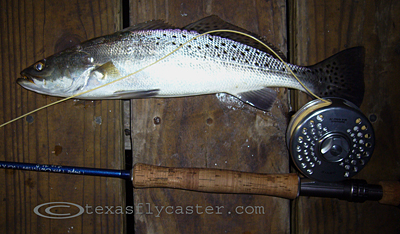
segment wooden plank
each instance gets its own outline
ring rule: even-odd
[[[307,65],[317,62],[339,51],[349,47],[362,45],[366,47],[365,81],[366,85],[366,91],[361,109],[371,119],[378,118],[373,122],[376,138],[376,148],[370,162],[355,178],[365,179],[370,183],[376,183],[381,180],[395,180],[400,178],[400,172],[398,168],[400,158],[398,154],[399,146],[394,143],[398,138],[399,125],[395,123],[398,119],[400,95],[397,89],[399,82],[396,67],[399,61],[399,42],[400,34],[398,29],[400,8],[399,2],[393,1],[355,1],[312,0],[308,1],[294,1],[290,8],[292,17],[290,21],[293,25],[293,43],[294,53],[292,58],[295,63]],[[360,204],[350,203],[334,199],[300,198],[294,205],[293,210],[294,218],[293,223],[294,233],[394,233],[400,230],[398,219],[400,212],[398,208],[381,205],[375,202],[367,202]],[[303,98],[300,104],[305,103]]]
[[[271,112],[263,112],[241,103],[227,95],[211,95],[183,98],[166,99],[132,100],[132,120],[133,162],[175,167],[195,167],[228,169],[252,172],[275,173],[288,173],[288,154],[285,144],[285,132],[287,121],[287,90],[279,89],[279,97]],[[289,233],[289,200],[262,196],[213,194],[166,189],[134,189],[135,215],[135,233]],[[286,52],[286,25],[285,18],[286,8],[285,1],[235,1],[231,0],[219,1],[141,1],[131,0],[131,24],[153,19],[164,19],[171,24],[181,27],[213,13],[233,24],[267,37],[271,42]],[[158,214],[157,209],[171,207]],[[245,214],[245,207],[250,214]],[[255,208],[264,210],[257,212]],[[206,207],[210,207],[207,214]],[[236,207],[240,213],[235,212]]]
[[[9,1],[1,0],[0,27],[1,34],[0,95],[0,122],[2,123],[27,112],[60,99],[37,94],[21,88],[15,81],[22,69],[47,56],[87,39],[114,32],[120,28],[120,1],[87,0],[83,1]],[[122,140],[121,101],[83,101],[71,100],[38,112],[24,119],[11,124],[0,129],[0,160],[35,163],[108,168],[120,168],[124,166]],[[82,206],[124,206],[124,182],[118,179],[112,179],[4,170],[0,170],[0,184],[3,188],[0,192],[0,230],[5,233],[122,233],[124,229],[124,215],[102,215],[85,213],[76,218],[59,220],[40,217],[33,212],[34,208],[41,204],[51,202],[69,202]],[[76,213],[78,209],[52,208],[52,213]]]

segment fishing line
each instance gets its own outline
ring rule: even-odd
[[[49,107],[57,104],[71,99],[87,93],[104,87],[122,80],[126,78],[136,74],[157,63],[165,59],[192,41],[204,35],[210,34],[218,32],[227,32],[239,34],[250,38],[256,41],[265,47],[270,51],[284,64],[286,68],[307,92],[316,98],[323,101],[323,102],[330,103],[328,100],[323,99],[319,97],[306,87],[301,81],[294,73],[287,63],[273,50],[267,45],[260,40],[248,34],[238,31],[226,29],[221,29],[217,30],[214,30],[203,33],[196,36],[190,39],[167,54],[154,62],[149,64],[138,70],[132,73],[117,79],[113,81],[99,86],[94,88],[65,98],[46,105],[29,112],[11,120],[0,125],[0,128],[25,117],[36,112]]]
[[[302,81],[297,77],[293,71],[285,61],[273,50],[270,47],[260,40],[251,35],[238,31],[232,30],[222,29],[220,30],[216,30],[210,31],[203,34],[207,34],[217,32],[229,32],[239,34],[250,38],[256,41],[265,47],[270,51],[284,64],[286,68],[300,84],[309,94],[313,96],[317,99],[330,103],[330,101],[324,99],[318,96],[306,87]]]

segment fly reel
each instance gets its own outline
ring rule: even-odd
[[[331,104],[318,99],[311,101],[302,107],[292,118],[289,124],[287,132],[287,144],[292,158],[296,167],[306,176],[312,179],[320,181],[329,182],[340,181],[351,177],[358,173],[369,161],[374,148],[374,133],[372,125],[366,117],[359,109],[356,105],[346,100],[338,98],[329,98]]]

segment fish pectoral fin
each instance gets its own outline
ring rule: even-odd
[[[113,97],[116,99],[127,99],[146,98],[153,97],[157,96],[160,90],[158,89],[155,89],[151,90],[141,90],[137,91],[127,90],[123,90],[114,92]]]
[[[92,75],[95,77],[99,78],[100,75],[101,77],[102,80],[108,76],[115,77],[117,78],[120,77],[120,73],[119,71],[115,66],[112,61],[108,61],[110,62],[105,63],[91,71],[91,75]]]
[[[244,102],[259,109],[267,111],[271,111],[270,110],[277,96],[277,94],[275,90],[270,88],[264,88],[262,89],[249,91],[236,94],[235,96]]]

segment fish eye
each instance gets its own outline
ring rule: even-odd
[[[34,69],[37,71],[42,71],[44,69],[45,65],[43,61],[39,61],[41,62],[37,62],[34,66]]]

